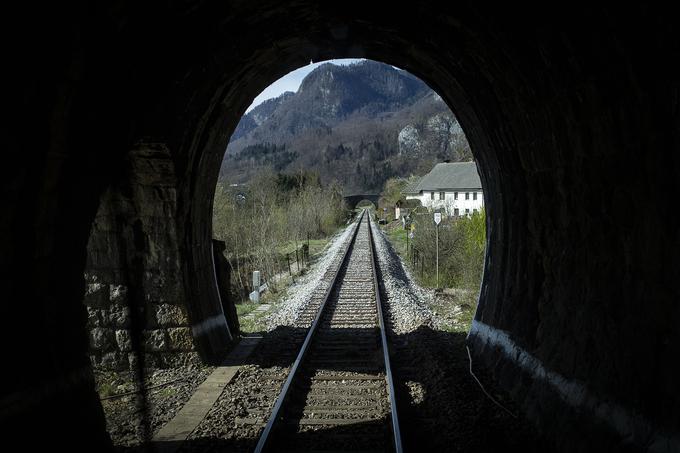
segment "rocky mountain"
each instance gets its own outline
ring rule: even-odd
[[[319,66],[306,77],[296,93],[288,92],[264,102],[243,116],[231,138],[220,173],[221,180],[230,183],[244,183],[266,166],[280,172],[293,172],[301,169],[318,171],[324,183],[336,179],[344,188],[346,193],[375,192],[381,189],[385,180],[391,177],[427,173],[436,162],[444,160],[458,161],[471,159],[469,147],[458,122],[441,98],[421,81],[410,74],[385,64],[367,60],[348,66],[339,66],[329,63]]]
[[[296,94],[292,92],[286,92],[275,98],[266,100],[242,117],[236,129],[230,138],[230,142],[236,141],[240,138],[245,136],[251,131],[264,123],[283,102]]]

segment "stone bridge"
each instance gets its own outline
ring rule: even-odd
[[[349,209],[354,209],[357,205],[357,204],[363,200],[367,200],[372,202],[377,208],[380,195],[378,194],[358,194],[352,195],[344,196],[344,199]]]

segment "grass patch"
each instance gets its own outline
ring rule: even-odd
[[[176,393],[176,389],[170,386],[171,387],[163,387],[157,390],[158,396],[164,399],[169,398],[175,395]]]
[[[240,328],[241,333],[254,333],[264,330],[264,318],[270,315],[279,309],[282,301],[286,298],[287,294],[286,288],[291,284],[290,277],[279,282],[279,290],[275,292],[267,291],[261,294],[260,303],[249,302],[243,302],[236,305]],[[268,310],[255,314],[252,313],[263,304],[267,304],[271,306]]]
[[[407,236],[408,232],[403,229],[400,224],[398,226],[386,225],[383,229],[396,252],[401,256],[403,260],[406,260],[407,252]]]
[[[99,387],[99,389],[98,389],[100,397],[108,397],[117,394],[116,387],[110,383],[107,382],[103,382]]]
[[[240,328],[241,333],[252,333],[257,331],[259,326],[259,320],[262,316],[262,314],[257,314],[253,316],[250,316],[261,304],[250,302],[244,302],[236,305]]]
[[[240,319],[246,316],[255,310],[259,305],[255,303],[251,302],[247,302],[237,303],[236,306],[237,314],[239,318]]]
[[[442,329],[448,332],[465,333],[469,331],[475,312],[477,297],[476,291],[461,289],[448,289],[446,293],[441,292],[437,292],[435,296],[435,300],[430,307],[443,321]]]
[[[255,332],[258,324],[256,320],[260,318],[259,314],[252,317],[247,317],[252,313],[260,306],[260,304],[248,301],[236,304],[237,313],[239,321],[240,329],[241,333],[250,333]]]

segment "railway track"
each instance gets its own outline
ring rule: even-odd
[[[346,252],[331,274],[323,297],[313,301],[301,317],[300,322],[311,326],[298,353],[259,440],[255,451],[402,451],[388,351],[378,284],[375,271],[376,261],[368,216],[362,214]]]

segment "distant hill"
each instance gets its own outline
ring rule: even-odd
[[[443,160],[460,161],[472,159],[469,146],[457,121],[442,99],[421,81],[407,72],[373,61],[365,61],[348,66],[337,66],[330,63],[319,66],[304,79],[297,93],[288,92],[264,102],[243,116],[231,138],[220,173],[220,180],[229,183],[244,183],[267,165],[281,172],[293,172],[300,169],[317,171],[325,183],[336,179],[347,193],[379,191],[389,177],[427,173],[435,163]]]

